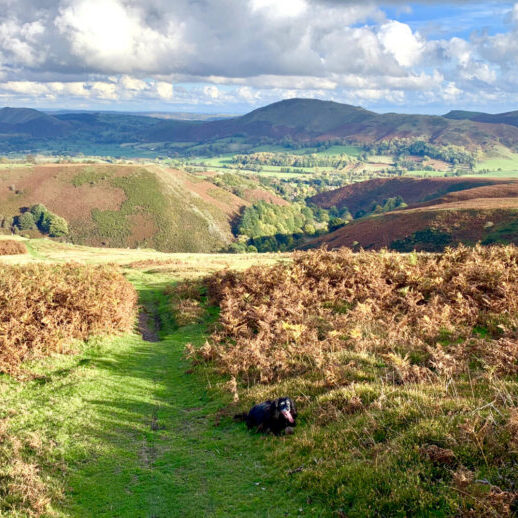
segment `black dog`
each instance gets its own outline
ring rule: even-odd
[[[292,399],[288,397],[284,397],[274,400],[269,400],[256,405],[247,413],[239,414],[235,415],[235,419],[246,421],[248,429],[256,428],[259,432],[269,432],[278,435],[287,428],[296,426],[296,421],[297,413],[295,405]]]

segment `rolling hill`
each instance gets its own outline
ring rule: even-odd
[[[361,210],[394,196],[401,195],[409,205],[391,212],[373,215],[359,219],[340,229],[311,241],[306,247],[313,248],[324,246],[329,248],[360,247],[367,249],[387,248],[408,252],[414,249],[424,251],[440,251],[447,246],[463,243],[472,245],[480,241],[486,244],[497,243],[518,243],[518,181],[502,179],[497,180],[461,179],[394,179],[390,180],[376,180],[350,186],[314,197],[311,201],[324,208],[335,206]]]
[[[474,112],[453,110],[443,117],[453,120],[467,120],[484,123],[497,124],[504,124],[518,127],[518,111],[514,111],[498,114],[491,114],[480,112]]]
[[[58,137],[66,135],[72,131],[72,126],[66,122],[57,118],[34,109],[18,108],[6,108],[0,109],[0,135],[27,135],[33,137]]]
[[[508,180],[475,178],[432,178],[420,179],[409,177],[399,177],[397,178],[380,178],[348,185],[338,189],[324,192],[309,199],[309,202],[313,203],[324,209],[328,209],[334,206],[340,209],[348,208],[353,215],[360,211],[367,212],[372,203],[380,203],[389,198],[401,196],[406,203],[412,205],[437,199],[448,193],[489,185],[508,184]]]
[[[518,129],[511,125],[500,123],[489,123],[467,120],[458,120],[437,116],[396,114],[379,114],[358,107],[326,101],[310,99],[291,99],[275,103],[240,117],[204,123],[189,123],[177,121],[165,121],[154,127],[147,136],[153,141],[169,140],[174,141],[204,141],[239,136],[250,138],[267,137],[273,139],[289,138],[302,141],[315,141],[343,139],[359,143],[369,143],[397,138],[424,138],[430,142],[445,145],[452,144],[469,147],[486,146],[497,141],[509,147],[518,144]]]
[[[209,181],[205,181],[180,171],[152,166],[146,167],[110,165],[45,165],[30,167],[4,168],[0,175],[0,223],[4,221],[2,231],[9,232],[10,222],[30,206],[41,203],[53,212],[67,220],[70,230],[67,239],[74,243],[97,246],[120,247],[150,247],[161,251],[208,252],[219,250],[232,241],[231,223],[242,208],[251,203],[218,187]],[[22,232],[34,237],[40,234],[36,229]]]
[[[313,142],[338,140],[361,144],[368,144],[400,138],[420,138],[436,144],[445,145],[453,144],[470,148],[487,148],[499,144],[512,148],[518,146],[518,111],[494,116],[465,112],[452,112],[444,116],[412,115],[391,113],[379,114],[362,108],[334,102],[311,99],[287,99],[253,111],[243,116],[214,120],[173,120],[136,114],[81,112],[47,114],[23,108],[5,108],[0,111],[0,152],[22,149],[45,149],[50,136],[57,140],[50,143],[67,153],[67,145],[73,145],[75,150],[90,149],[92,145],[155,143],[189,143],[192,147],[226,138],[241,138],[248,142],[259,142],[265,139],[270,142],[284,142],[288,140],[300,142]],[[185,146],[180,145],[174,152],[180,152]]]

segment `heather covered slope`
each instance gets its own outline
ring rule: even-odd
[[[9,222],[26,208],[41,203],[53,212],[66,219],[70,229],[67,239],[80,244],[117,247],[150,247],[162,251],[207,252],[219,250],[232,240],[231,221],[243,206],[249,203],[207,181],[203,181],[184,172],[152,166],[146,167],[110,165],[47,165],[23,167],[7,167],[0,172],[0,214],[4,223],[3,232],[9,232]],[[27,234],[38,235],[37,230],[28,230]]]
[[[204,123],[173,121],[164,121],[151,129],[147,137],[152,141],[201,141],[236,136],[253,138],[264,137],[275,139],[289,138],[302,141],[344,139],[360,143],[370,143],[397,138],[423,138],[433,143],[444,145],[456,145],[470,147],[485,147],[498,142],[510,147],[518,143],[518,128],[506,123],[496,123],[492,120],[485,123],[468,120],[455,120],[437,116],[397,114],[379,114],[358,107],[326,101],[310,99],[289,99],[261,108],[241,117]]]
[[[454,120],[467,120],[485,123],[498,124],[505,124],[514,126],[518,126],[518,111],[514,111],[497,114],[491,114],[479,112],[459,111],[451,111],[443,117]]]
[[[313,247],[325,246],[332,249],[342,247],[362,247],[368,249],[392,248],[401,251],[421,250],[426,251],[441,251],[447,246],[463,243],[472,245],[480,241],[486,244],[497,243],[518,243],[518,184],[516,180],[470,179],[431,179],[421,180],[404,178],[391,180],[378,180],[350,186],[314,197],[312,201],[323,207],[349,207],[351,211],[365,210],[370,206],[397,195],[402,196],[409,206],[388,213],[372,215],[358,220],[329,234],[319,237],[306,246]]]
[[[488,185],[499,185],[518,184],[515,180],[488,178],[432,178],[420,179],[409,177],[401,177],[397,178],[380,178],[364,182],[351,184],[335,190],[324,192],[313,197],[309,201],[325,209],[335,206],[340,209],[346,207],[353,213],[362,210],[366,212],[372,202],[380,203],[385,199],[400,195],[408,205],[437,199],[451,192],[462,191]]]

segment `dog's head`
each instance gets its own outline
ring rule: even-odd
[[[296,410],[295,405],[291,398],[287,397],[283,397],[276,400],[275,405],[279,411],[289,423],[294,423],[297,414]]]

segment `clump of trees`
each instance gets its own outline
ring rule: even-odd
[[[334,169],[342,169],[353,161],[347,154],[334,155],[310,154],[301,155],[284,153],[258,152],[256,153],[235,155],[232,159],[232,163],[242,167],[250,168],[252,166],[278,166],[283,168],[285,172],[290,172],[292,168],[303,168],[326,167]]]
[[[408,161],[407,156],[418,156],[441,160],[455,166],[458,165],[464,165],[471,169],[475,168],[476,162],[476,155],[462,147],[451,145],[445,146],[433,144],[423,139],[408,139],[402,138],[388,141],[379,142],[369,147],[369,151],[379,155],[387,154],[396,156],[398,164],[407,164]]]
[[[408,207],[404,200],[399,194],[397,196],[382,200],[383,201],[372,201],[367,211],[360,210],[355,214],[355,218],[365,217],[364,216],[376,214],[380,214],[394,210],[398,208],[403,208]]]
[[[303,233],[314,234],[316,230],[316,224],[329,221],[329,215],[324,211],[313,211],[312,208],[298,203],[286,206],[277,205],[260,201],[244,209],[242,218],[238,227],[238,234],[247,236],[252,238],[275,235],[276,234],[291,234],[305,232]]]
[[[13,225],[20,231],[28,231],[37,229],[44,234],[47,234],[51,237],[61,237],[66,236],[69,232],[68,224],[66,220],[48,209],[42,204],[37,204],[32,206],[29,210],[16,217]]]
[[[234,252],[258,252],[289,251],[306,240],[306,239],[329,231],[333,231],[347,224],[353,218],[347,208],[326,210],[314,205],[306,205],[302,203],[295,203],[285,206],[260,201],[244,209],[240,222],[236,227],[237,241],[230,246],[229,251]]]

